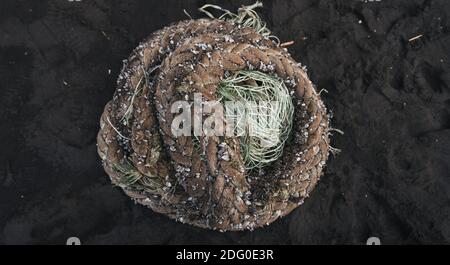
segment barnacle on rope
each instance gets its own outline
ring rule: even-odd
[[[182,21],[157,31],[139,45],[125,62],[112,100],[106,104],[100,120],[100,130],[97,137],[98,151],[111,182],[119,187],[136,202],[179,221],[200,227],[222,231],[252,229],[266,225],[287,214],[300,205],[316,186],[331,149],[329,119],[326,108],[304,70],[277,41],[273,41],[270,30],[254,10],[263,4],[258,3],[240,8],[236,14],[217,6],[207,4],[199,9],[211,18]],[[225,109],[223,116],[220,107],[228,102],[242,102],[247,108]],[[212,8],[224,12],[217,20],[211,13]],[[221,126],[233,128],[220,134]]]

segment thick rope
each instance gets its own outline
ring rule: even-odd
[[[287,52],[268,39],[247,27],[242,28],[225,21],[213,19],[201,19],[184,21],[156,32],[138,46],[124,64],[113,99],[106,106],[100,122],[100,130],[97,138],[98,152],[103,162],[104,167],[112,182],[122,188],[126,194],[138,202],[179,221],[205,228],[222,230],[236,230],[251,229],[265,225],[288,213],[301,204],[315,186],[321,174],[329,153],[329,137],[328,116],[325,107],[303,69],[293,60]],[[246,168],[238,137],[174,137],[171,132],[171,125],[175,115],[170,108],[173,102],[193,98],[193,93],[201,93],[204,99],[217,100],[219,84],[227,75],[246,70],[256,70],[283,80],[291,96],[294,107],[290,138],[279,158],[258,172],[250,172]]]

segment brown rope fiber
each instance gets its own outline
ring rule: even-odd
[[[106,105],[100,121],[100,130],[97,137],[98,149],[103,165],[113,184],[120,186],[126,194],[139,203],[179,221],[200,227],[224,231],[251,229],[271,223],[279,217],[286,215],[303,202],[316,185],[328,157],[329,149],[329,123],[326,109],[302,67],[291,58],[287,51],[249,28],[242,28],[225,21],[214,19],[199,19],[179,22],[154,33],[137,47],[124,63],[113,99]],[[204,136],[197,138],[185,136],[174,137],[171,132],[171,125],[175,115],[169,107],[176,101],[188,99],[192,102],[194,93],[201,93],[204,99],[217,100],[216,88],[225,76],[240,70],[257,70],[284,80],[291,94],[295,108],[292,131],[281,158],[258,171],[246,171],[242,157],[239,139],[235,137]],[[220,155],[226,152],[230,159],[222,159]]]

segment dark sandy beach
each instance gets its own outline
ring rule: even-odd
[[[65,244],[67,237],[77,236],[85,244],[362,244],[371,236],[380,237],[382,244],[423,244],[450,243],[450,0],[397,0],[365,1],[325,0],[265,1],[261,13],[270,28],[283,42],[295,41],[289,50],[293,57],[307,67],[309,76],[318,89],[327,89],[322,94],[324,102],[333,114],[332,125],[346,133],[332,136],[332,145],[343,151],[337,156],[331,157],[317,187],[303,205],[287,216],[264,228],[253,231],[218,233],[181,224],[134,203],[118,188],[112,186],[102,167],[96,151],[96,137],[99,127],[99,119],[105,103],[111,99],[122,62],[139,42],[154,31],[168,24],[188,18],[183,9],[195,18],[204,17],[196,9],[206,3],[215,3],[231,10],[254,1],[173,1],[121,1],[115,0],[47,1],[1,0],[0,8],[0,244]]]

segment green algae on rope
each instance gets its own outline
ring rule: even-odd
[[[209,8],[215,9],[224,12],[224,13],[217,18],[243,27],[248,27],[253,29],[262,36],[269,38],[275,39],[279,45],[280,42],[277,36],[271,35],[271,31],[267,28],[267,24],[263,21],[259,15],[254,9],[264,6],[261,2],[257,1],[253,4],[248,6],[243,6],[238,9],[238,13],[236,14],[232,12],[217,5],[207,4],[199,8],[199,11],[202,12],[212,19],[216,18],[212,13],[207,10]]]
[[[233,120],[240,120],[236,123],[236,128],[238,132],[243,132],[241,139],[241,143],[242,153],[247,169],[260,168],[278,159],[282,155],[284,146],[292,127],[294,108],[289,92],[283,81],[268,74],[254,70],[248,71],[243,70],[235,73],[225,79],[220,83],[217,91],[220,96],[222,101],[240,102],[248,106],[242,110],[236,107],[237,114],[228,111],[226,115],[227,121]],[[248,104],[254,104],[249,107]],[[243,118],[245,121],[241,122]]]

